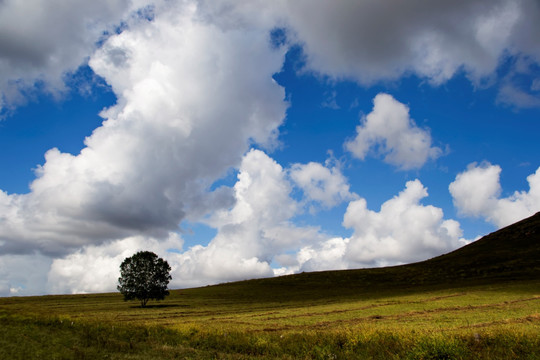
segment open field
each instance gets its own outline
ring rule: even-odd
[[[275,278],[252,280],[171,292],[164,302],[150,302],[148,308],[140,308],[138,302],[124,302],[120,294],[67,295],[13,298],[0,298],[0,359],[245,359],[256,358],[311,359],[540,359],[540,214],[501,230],[455,252],[420,263],[386,268],[306,273]]]
[[[540,280],[451,288],[386,289],[378,292],[324,296],[305,292],[289,299],[257,289],[243,297],[241,292],[248,289],[244,283],[239,283],[173,292],[167,300],[143,309],[135,302],[124,303],[120,294],[74,295],[0,299],[0,317],[3,326],[0,331],[1,358],[138,358],[249,358],[253,357],[280,358],[443,358],[540,358]]]

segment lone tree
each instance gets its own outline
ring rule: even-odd
[[[169,273],[171,269],[168,262],[158,257],[155,253],[147,251],[141,251],[125,259],[120,266],[120,272],[121,274],[117,288],[124,296],[124,301],[137,299],[141,302],[141,307],[145,307],[147,303],[150,299],[163,300],[169,293],[167,286],[172,277]]]

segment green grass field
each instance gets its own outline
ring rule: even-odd
[[[0,359],[249,359],[253,358],[316,359],[540,359],[540,288],[539,215],[511,227],[504,229],[455,252],[422,263],[388,268],[307,273],[275,278],[253,280],[185,290],[174,290],[164,302],[149,302],[148,308],[140,308],[138,302],[124,302],[120,294],[67,295],[0,299]]]
[[[241,283],[172,292],[167,300],[143,309],[135,302],[124,303],[120,294],[53,296],[0,299],[0,318],[2,322],[0,341],[2,359],[105,358],[133,359],[142,358],[318,358],[323,359],[336,358],[407,358],[440,359],[467,358],[540,358],[540,281],[515,282],[442,289],[432,288],[400,289],[354,294],[322,296],[316,288],[312,298],[307,291],[288,299],[273,291],[282,291],[281,287],[257,289],[252,293],[241,296],[251,286]]]

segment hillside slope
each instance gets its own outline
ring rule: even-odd
[[[259,299],[263,298],[269,301],[279,301],[287,299],[309,297],[314,299],[350,296],[364,295],[371,296],[399,289],[414,291],[419,288],[434,287],[461,286],[506,282],[516,280],[540,280],[540,212],[531,217],[499,230],[453,252],[428,260],[411,264],[381,268],[312,272],[271,278],[257,279],[219,285],[197,289],[202,292],[209,288],[209,293],[226,298],[237,297]]]
[[[425,268],[442,268],[442,274],[448,278],[460,279],[464,278],[481,279],[487,278],[515,280],[522,279],[540,279],[540,212],[531,217],[492,233],[470,244],[447,254],[415,265]]]

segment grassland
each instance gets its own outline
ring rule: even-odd
[[[98,358],[138,359],[143,358],[314,358],[326,359],[335,358],[430,358],[434,359],[455,358],[540,358],[540,281],[522,281],[492,285],[474,285],[456,288],[387,289],[383,291],[324,297],[318,292],[312,297],[306,292],[287,299],[279,294],[266,293],[269,289],[255,288],[254,292],[242,296],[245,284],[241,283],[173,292],[167,300],[142,310],[136,303],[124,303],[120,294],[104,294],[13,298],[0,299],[0,317],[2,324],[0,331],[1,359]],[[279,286],[272,290],[281,291]]]
[[[496,233],[456,252],[421,263],[390,268],[308,273],[276,278],[252,280],[200,288],[172,291],[166,301],[150,303],[148,308],[140,308],[136,302],[123,302],[120,294],[65,295],[0,299],[0,359],[238,359],[265,358],[304,359],[540,359],[540,228],[538,216]]]

